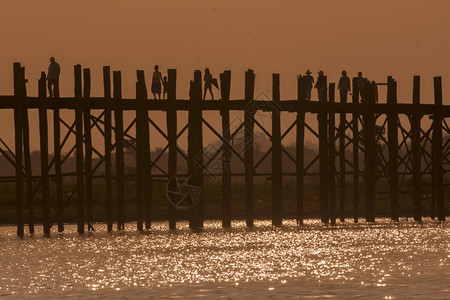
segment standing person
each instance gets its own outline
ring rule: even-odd
[[[60,65],[56,62],[54,57],[50,57],[50,63],[47,76],[48,84],[49,98],[59,98],[59,81],[60,69]]]
[[[311,76],[312,72],[308,69],[305,74],[307,75],[303,77],[305,84],[305,89],[306,93],[305,98],[306,101],[310,101],[311,99],[311,91],[313,86],[314,80],[315,79]]]
[[[342,76],[339,81],[338,86],[338,88],[340,92],[340,101],[343,102],[347,102],[347,97],[350,90],[350,80],[345,70],[342,71]]]
[[[168,83],[167,76],[164,76],[163,79],[163,99],[166,99],[166,95],[168,95]]]
[[[323,71],[319,71],[318,74],[317,82],[315,86],[316,89],[317,87],[319,101],[326,101],[326,80]]]
[[[160,71],[159,73],[159,67],[160,66],[156,65],[154,67],[155,72],[154,70],[152,78],[152,83],[151,90],[154,96],[155,101],[156,99],[156,95],[158,95],[158,99],[160,99],[161,91],[162,75]]]
[[[214,100],[214,97],[212,91],[212,82],[213,78],[211,72],[210,74],[209,68],[207,68],[205,69],[204,82],[205,80],[204,91],[203,99],[204,101],[206,97],[206,93],[208,89],[209,90],[211,97],[212,100]]]
[[[362,77],[362,72],[358,72],[357,82],[358,92],[358,97],[360,98],[361,102],[364,102],[364,93],[365,79],[366,78]]]

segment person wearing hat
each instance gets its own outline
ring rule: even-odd
[[[59,95],[59,81],[60,69],[60,65],[56,62],[54,57],[50,57],[50,64],[48,70],[47,78],[48,84],[49,98],[53,97],[58,99]]]
[[[305,88],[306,92],[305,99],[306,101],[310,101],[311,99],[311,91],[313,86],[314,80],[315,79],[311,76],[312,72],[308,69],[305,73],[307,75],[303,77],[305,84]]]
[[[324,75],[323,71],[319,71],[318,73],[317,84],[316,82],[315,88],[317,88],[319,101],[326,101],[326,79]]]

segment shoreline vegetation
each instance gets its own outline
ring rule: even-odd
[[[204,203],[204,214],[205,220],[221,220],[222,214],[222,201],[221,184],[219,180],[208,179],[205,183],[203,191]],[[269,178],[260,178],[255,183],[254,214],[256,219],[269,220],[272,216],[271,182]],[[8,225],[15,224],[16,220],[15,191],[14,183],[1,183],[0,188],[0,225]],[[166,196],[166,182],[153,182],[153,196],[151,206],[151,221],[168,221],[168,210],[169,202]],[[316,218],[320,217],[319,181],[309,177],[305,182],[304,218]],[[93,191],[93,223],[106,222],[106,208],[105,185],[102,180],[94,180]],[[286,177],[283,181],[283,219],[296,219],[296,192],[295,179]],[[232,183],[232,220],[238,220],[245,219],[244,183],[236,180]],[[377,183],[376,218],[390,217],[390,201],[389,186],[385,184]],[[124,217],[126,222],[132,222],[136,220],[136,201],[135,182],[128,180],[125,189],[125,206]],[[400,218],[413,218],[412,184],[409,178],[404,182],[404,188],[400,195]],[[76,223],[77,212],[76,207],[76,194],[67,204],[63,214],[65,223]],[[354,216],[352,192],[351,182],[347,184],[345,210],[345,217],[349,218]],[[431,187],[425,182],[425,187],[423,203],[423,216],[431,216]],[[34,224],[42,224],[42,196],[37,192],[34,202]],[[51,213],[52,221],[56,222],[55,186],[53,186],[50,193]],[[189,209],[176,209],[177,220],[181,221],[188,220]],[[359,203],[359,217],[363,220],[365,216],[364,199],[364,194],[362,192]],[[64,185],[64,191],[73,191],[75,187],[74,181],[66,181]],[[115,188],[113,185],[113,218],[115,221],[116,207]],[[337,217],[339,217],[339,190],[336,189],[336,205]],[[446,216],[450,216],[450,199],[446,196]],[[450,187],[445,185],[445,194],[450,194]],[[25,222],[27,225],[27,211],[25,211]]]
[[[220,175],[216,177],[206,176],[203,192],[205,220],[221,219],[222,215],[221,162],[221,155],[216,155],[205,172]],[[0,224],[16,224],[16,200],[14,180],[14,168],[3,155],[0,155],[0,176],[3,180],[0,184]],[[128,178],[125,184],[125,206],[124,217],[126,222],[136,221],[136,154],[132,147],[128,147],[125,152],[125,174]],[[313,218],[320,217],[319,167],[317,162],[311,166],[305,179],[304,204],[304,218]],[[165,221],[169,218],[166,180],[162,172],[153,166],[151,174],[157,176],[152,183],[153,196],[151,207],[151,219],[155,221]],[[272,183],[270,176],[255,176],[254,197],[254,215],[256,219],[272,219],[272,201],[271,197]],[[106,190],[103,165],[94,173],[93,188],[93,222],[106,222]],[[295,176],[283,176],[282,199],[282,219],[296,218],[297,205]],[[245,219],[245,186],[243,177],[233,176],[231,190],[231,216],[233,220]],[[375,217],[391,217],[391,209],[389,183],[385,178],[378,178],[375,187],[376,192]],[[400,179],[399,217],[413,217],[413,189],[411,175],[406,175]],[[70,194],[76,190],[76,179],[75,175],[76,165],[75,156],[71,155],[64,164],[62,172],[71,175],[63,178],[64,201],[70,198]],[[422,216],[432,216],[431,205],[432,200],[431,179],[430,175],[424,175],[422,181],[423,190],[422,209]],[[254,140],[254,149],[255,161],[259,161],[271,146],[270,140],[262,133],[257,133]],[[354,217],[353,183],[348,173],[346,184],[345,217]],[[76,193],[64,208],[63,217],[65,223],[76,223]],[[42,224],[42,199],[41,190],[37,189],[34,196],[34,224]],[[50,211],[52,220],[56,223],[56,185],[50,174]],[[306,143],[304,149],[304,162],[311,162],[318,154],[318,145]],[[168,153],[162,153],[163,148],[156,148],[151,151],[151,158],[160,156],[157,166],[163,169],[168,165]],[[32,151],[31,156],[32,173],[39,181],[40,169],[40,151]],[[444,185],[445,216],[450,216],[450,185]],[[267,174],[271,172],[271,159],[264,159],[255,172]],[[211,157],[220,147],[220,141],[205,146],[204,157]],[[238,160],[232,158],[230,165],[233,173],[244,173],[244,166]],[[360,192],[358,214],[360,218],[365,218],[365,193]],[[286,157],[282,162],[283,172],[295,173],[295,165]],[[184,175],[187,171],[187,162],[179,154],[177,172]],[[116,220],[116,185],[113,179],[112,194],[112,205],[113,219]],[[176,220],[189,220],[189,211],[177,209]],[[336,197],[336,213],[339,218],[340,191],[338,186],[335,191]],[[283,146],[290,155],[295,156],[295,145],[285,145]],[[346,151],[345,157],[350,161],[352,157],[351,151]],[[449,182],[450,174],[444,174],[444,182]],[[100,160],[94,157],[92,162],[95,166]],[[363,174],[360,174],[360,191],[362,187]],[[25,206],[25,222],[27,225],[27,207]],[[360,165],[365,157],[360,154]],[[115,173],[114,163],[112,169],[113,177]],[[49,172],[54,175],[54,166]],[[388,150],[381,145],[383,152]],[[336,159],[336,167],[338,170],[338,159]],[[448,140],[450,136],[445,136],[444,140]],[[38,180],[32,186],[37,187]],[[24,199],[27,199],[25,189]],[[242,152],[243,148],[236,151]]]

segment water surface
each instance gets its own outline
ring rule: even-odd
[[[76,296],[119,298],[213,298],[236,299],[244,297],[250,299],[270,298],[275,299],[368,297],[378,299],[401,298],[450,298],[450,223],[438,223],[428,219],[421,224],[403,221],[399,224],[393,224],[387,219],[381,219],[376,225],[364,223],[354,224],[349,221],[334,227],[321,225],[319,220],[307,220],[304,226],[298,227],[293,220],[285,221],[282,228],[272,227],[269,221],[257,221],[252,229],[245,228],[245,222],[234,222],[231,230],[223,230],[218,221],[205,222],[205,230],[198,232],[189,231],[187,223],[181,223],[176,232],[170,232],[166,223],[153,223],[150,231],[142,234],[135,231],[135,224],[127,224],[125,232],[107,233],[105,224],[95,224],[96,232],[78,236],[75,225],[67,225],[65,234],[52,233],[51,238],[44,238],[39,230],[34,237],[16,238],[14,226],[0,227],[1,262],[0,277],[0,296],[23,298],[25,294],[33,298]]]

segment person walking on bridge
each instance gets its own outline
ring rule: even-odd
[[[326,79],[324,75],[323,71],[319,71],[318,74],[319,75],[315,86],[316,87],[318,91],[318,95],[319,101],[323,101],[326,102]]]
[[[308,69],[305,74],[307,75],[303,77],[305,85],[305,90],[306,94],[305,95],[305,99],[306,101],[310,101],[311,99],[311,91],[313,86],[314,80],[315,79],[311,76],[312,72]]]
[[[49,98],[59,98],[59,85],[60,65],[56,62],[54,57],[50,57],[50,64],[48,70],[47,78],[48,84]]]
[[[159,66],[157,65],[154,66],[154,71],[152,77],[152,81],[151,90],[154,96],[155,101],[156,99],[156,95],[158,95],[158,98],[160,101],[161,97],[161,84],[163,81],[161,72],[159,72]]]
[[[209,68],[207,68],[205,69],[204,80],[205,84],[204,85],[204,89],[203,100],[207,99],[206,98],[206,94],[208,90],[211,96],[211,100],[214,100],[214,96],[212,90],[213,77],[211,73],[210,72]]]
[[[350,90],[350,80],[345,70],[342,71],[342,76],[339,81],[338,86],[338,88],[340,92],[340,101],[343,102],[347,102],[347,97]]]
[[[168,95],[168,83],[169,85],[168,81],[167,76],[164,76],[163,79],[163,99],[165,100]]]
[[[363,77],[362,76],[362,72],[358,72],[357,82],[358,94],[359,98],[361,102],[365,102],[364,95],[364,91],[366,79]]]

